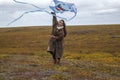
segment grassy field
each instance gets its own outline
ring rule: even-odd
[[[64,41],[64,54],[62,59],[61,66],[55,65],[52,62],[52,60],[51,55],[46,52],[48,41],[50,36],[51,28],[52,27],[30,27],[10,28],[0,28],[0,80],[120,80],[120,25],[97,25],[95,26],[71,26],[67,27],[68,34]]]

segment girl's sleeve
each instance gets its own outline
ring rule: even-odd
[[[57,19],[54,13],[53,18],[53,24],[52,22],[53,26],[54,28],[57,23]]]

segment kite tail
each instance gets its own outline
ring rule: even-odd
[[[11,22],[7,24],[7,26],[15,22],[21,18],[26,14],[35,12],[39,12],[39,11],[48,13],[48,14],[52,15],[50,11],[49,13],[47,10],[32,10],[34,11],[29,11],[24,13],[17,18],[12,21]],[[53,15],[64,20],[69,21],[75,17],[77,15],[75,14],[72,18],[68,19],[55,15]]]
[[[21,18],[26,14],[36,12],[42,11],[40,12],[45,12],[51,15],[51,12],[49,12],[46,10],[32,10],[34,11],[29,11],[24,13],[17,18],[12,21],[6,25],[8,26],[13,23],[20,19]]]
[[[69,21],[73,19],[76,15],[78,13],[74,13],[74,16],[69,19],[66,20]]]
[[[21,2],[16,0],[13,0],[14,2],[23,4],[27,4],[35,7],[39,9],[43,9],[45,8],[41,8],[33,4],[25,2]]]
[[[50,14],[51,13],[45,10],[47,8],[41,8],[33,4],[25,2],[21,2],[16,0],[12,0],[17,3],[26,4],[36,7],[36,8],[40,10],[35,10],[26,12],[21,15],[20,16],[9,23],[6,25],[9,25],[13,23],[23,17],[24,15],[29,13],[42,11],[43,12],[44,11]]]
[[[29,11],[24,13],[17,18],[12,21],[6,25],[9,25],[15,22],[21,18],[26,14],[36,12],[43,11],[41,10],[32,10],[34,11]]]

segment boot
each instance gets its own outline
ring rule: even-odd
[[[54,64],[57,64],[57,60],[55,58],[54,60]]]
[[[57,59],[57,64],[60,65],[60,58]]]

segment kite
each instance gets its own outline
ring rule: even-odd
[[[76,9],[74,4],[73,3],[69,3],[56,0],[54,0],[55,6],[50,6],[50,7],[54,12],[58,13],[62,13],[66,11],[74,12],[76,16],[77,12],[77,9]]]
[[[55,17],[56,16],[57,17],[65,20],[68,21],[72,19],[76,16],[77,12],[77,10],[74,4],[72,3],[65,2],[57,0],[52,0],[53,3],[54,1],[54,5],[53,6],[49,6],[49,9],[56,13]],[[15,0],[12,0],[17,3],[30,5],[36,8],[38,10],[34,10],[25,12],[17,18],[12,21],[7,25],[9,25],[13,23],[21,18],[26,14],[36,12],[45,12],[51,15],[55,15],[50,13],[52,12],[50,11],[48,11],[47,8],[41,8],[31,3],[23,2]],[[69,19],[67,18],[62,17],[57,15],[57,13],[63,14],[64,13],[67,12],[71,12],[75,14],[70,18]]]

